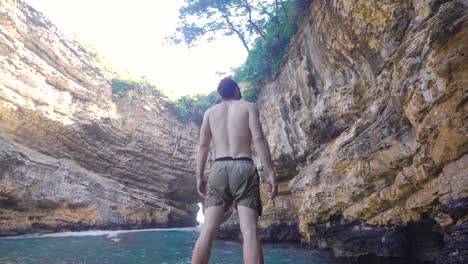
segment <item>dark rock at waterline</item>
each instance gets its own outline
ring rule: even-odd
[[[298,227],[298,222],[288,224],[269,226],[271,227],[264,227],[260,226],[258,229],[259,236],[262,241],[275,243],[280,242],[292,242],[299,243],[301,239]],[[242,239],[241,231],[239,225],[239,217],[237,213],[238,212],[233,212],[221,225],[217,237],[223,239]]]
[[[462,264],[468,263],[468,223],[464,222],[466,223],[457,224],[447,227],[444,233],[444,245],[437,260],[438,264]]]
[[[311,241],[306,244],[312,248],[316,247],[329,249],[338,257],[351,263],[415,263],[434,262],[442,246],[442,235],[438,233],[433,222],[429,222],[423,225],[419,224],[410,223],[394,228],[386,228],[362,224],[355,222],[347,222],[340,219],[336,218],[334,222],[314,225],[315,229],[317,233]]]
[[[301,239],[297,223],[294,225],[276,225],[271,227],[261,228],[259,230],[259,235],[262,240],[270,242],[281,242],[285,241],[294,242],[300,242]]]
[[[453,221],[457,221],[459,219],[468,215],[468,196],[464,197],[463,197],[456,199],[451,200],[448,202],[439,206],[439,210],[443,213],[447,214],[451,217]]]
[[[450,216],[448,221],[455,223],[445,226],[441,232],[443,233],[443,246],[437,259],[437,264],[447,264],[451,263],[455,264],[468,263],[468,222],[467,224],[468,216],[468,197],[462,197],[464,198],[454,199],[445,204],[441,204],[439,207],[442,212]]]
[[[316,233],[309,242],[302,241],[302,245],[311,249],[321,248],[330,250],[342,263],[373,263],[392,264],[409,263],[413,264],[424,263],[466,263],[468,255],[468,227],[467,223],[449,225],[444,227],[427,216],[419,222],[402,223],[393,227],[383,227],[365,224],[354,221],[347,221],[339,216],[334,216],[333,220],[323,223],[312,225]],[[273,242],[285,241],[298,242],[304,239],[299,234],[297,226],[276,226],[268,228],[259,228],[259,234],[264,242]],[[234,212],[229,219],[222,224],[218,238],[229,239],[241,239],[241,234],[238,223],[238,217]],[[449,210],[458,215],[465,208],[467,199],[457,199],[441,205],[442,208],[453,208]]]

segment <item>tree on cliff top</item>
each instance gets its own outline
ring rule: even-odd
[[[179,10],[180,18],[176,33],[169,39],[176,44],[183,42],[189,46],[195,45],[202,37],[206,37],[208,41],[214,40],[218,35],[237,36],[249,54],[245,63],[240,67],[235,69],[235,78],[239,81],[246,83],[253,89],[261,79],[273,79],[277,74],[279,67],[285,56],[292,35],[296,32],[305,12],[312,1],[308,0],[186,0],[184,6]],[[254,91],[252,95],[258,93]]]
[[[252,41],[258,36],[265,39],[265,26],[271,11],[271,1],[259,0],[186,0],[184,5],[179,11],[179,21],[176,34],[169,39],[176,44],[183,42],[189,46],[193,46],[201,37],[207,37],[208,42],[214,40],[217,34],[228,36],[235,35],[242,43],[245,49],[249,52],[252,45]],[[281,0],[275,0],[275,2],[284,2]]]

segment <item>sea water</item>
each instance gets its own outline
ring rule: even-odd
[[[43,263],[52,264],[57,263],[76,264],[80,263],[99,264],[110,263],[114,264],[125,263],[143,264],[147,263],[156,264],[190,263],[193,246],[199,234],[199,228],[184,228],[180,229],[156,229],[124,231],[93,231],[57,233],[45,235],[34,235],[0,238],[0,263]],[[265,264],[291,263],[330,264],[336,263],[322,252],[304,249],[291,244],[271,244],[265,243],[263,245]],[[215,240],[209,263],[218,264],[231,264],[242,263],[242,242],[223,240]]]

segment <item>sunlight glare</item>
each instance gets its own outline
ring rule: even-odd
[[[200,208],[197,214],[196,220],[197,220],[200,225],[202,225],[204,222],[204,218],[202,204],[200,203],[198,203],[199,208]]]

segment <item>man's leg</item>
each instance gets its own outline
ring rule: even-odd
[[[238,205],[237,209],[239,216],[240,222],[240,226],[243,238],[243,246],[244,264],[263,264],[263,254],[262,247],[257,231],[257,225],[258,215],[257,211],[245,206]]]
[[[204,264],[208,263],[209,258],[213,241],[215,237],[222,219],[223,213],[224,215],[224,210],[222,206],[211,206],[205,209],[204,223],[203,223],[199,238],[195,246],[192,257],[192,264]]]

